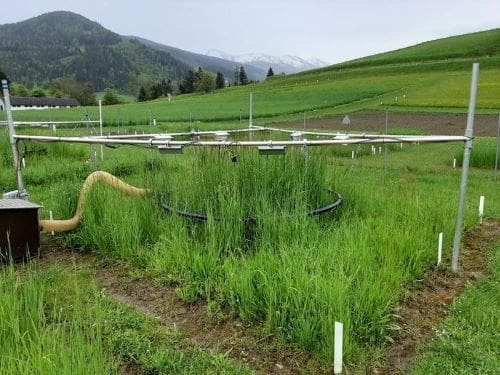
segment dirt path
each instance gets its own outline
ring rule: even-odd
[[[401,332],[392,345],[387,349],[385,367],[372,370],[372,374],[401,374],[412,365],[419,354],[420,347],[431,339],[435,334],[433,329],[442,323],[448,312],[449,306],[464,290],[471,283],[485,276],[487,257],[487,250],[500,240],[500,222],[489,221],[466,234],[460,260],[460,270],[458,274],[454,274],[450,271],[441,269],[433,269],[428,271],[420,282],[413,285],[410,298],[403,302],[403,307],[397,313],[400,317],[397,323],[401,328]]]
[[[210,318],[207,312],[207,305],[204,301],[191,305],[180,302],[173,287],[161,285],[161,280],[147,277],[134,278],[126,265],[115,264],[101,265],[95,256],[62,249],[49,240],[45,240],[42,246],[42,256],[38,263],[47,266],[57,264],[84,270],[92,269],[95,273],[95,277],[106,293],[118,302],[132,307],[137,311],[155,318],[170,329],[177,331],[196,348],[208,352],[228,353],[229,358],[245,364],[258,374],[328,374],[332,369],[317,362],[307,352],[280,347],[273,339],[272,335],[259,334],[258,329],[233,318],[227,318],[223,320]],[[131,368],[127,367],[125,372],[130,373]]]

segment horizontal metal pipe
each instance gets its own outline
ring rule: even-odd
[[[46,142],[59,142],[89,144],[120,145],[140,145],[154,147],[161,145],[184,146],[225,147],[286,146],[294,147],[309,146],[317,146],[338,145],[361,144],[398,143],[423,143],[446,142],[456,142],[469,140],[464,136],[391,136],[371,138],[358,138],[313,140],[291,141],[234,141],[230,140],[224,141],[168,141],[153,139],[110,139],[83,137],[60,137],[44,136],[16,135],[15,138],[21,141]]]
[[[292,134],[297,132],[305,135],[324,136],[333,137],[337,136],[337,137],[360,138],[379,138],[388,137],[388,135],[381,134],[359,133],[344,133],[334,132],[336,133],[328,132],[307,131],[297,130],[283,129],[267,127],[262,127],[261,130],[273,131],[278,132],[288,133]],[[394,137],[398,137],[398,135],[394,135]],[[410,137],[412,136],[407,136]]]
[[[89,138],[104,139],[129,139],[152,138],[158,136],[158,137],[173,136],[171,137],[180,136],[189,136],[208,135],[212,135],[217,133],[223,131],[230,133],[241,133],[255,131],[262,131],[266,129],[262,128],[254,128],[252,129],[246,128],[242,129],[225,130],[209,131],[197,131],[187,132],[165,133],[159,133],[137,134],[129,134],[101,136],[92,136]]]
[[[43,121],[39,122],[29,121],[14,121],[14,125],[34,125],[32,126],[38,125],[67,124],[71,124],[92,123],[99,123],[99,121],[91,120],[81,120],[79,121]],[[6,124],[6,122],[4,121],[0,121],[1,126]]]

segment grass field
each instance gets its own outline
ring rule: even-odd
[[[67,244],[91,250],[106,258],[123,259],[146,272],[160,276],[176,289],[178,297],[189,305],[203,299],[215,310],[261,325],[280,342],[315,353],[321,361],[331,361],[333,350],[333,321],[343,321],[347,333],[345,341],[346,360],[350,367],[360,369],[372,366],[383,354],[382,348],[394,332],[391,315],[404,291],[404,285],[419,277],[425,269],[435,262],[435,242],[438,231],[445,232],[445,247],[449,248],[453,232],[460,170],[451,168],[451,158],[460,146],[446,145],[421,145],[391,146],[388,172],[384,173],[383,155],[372,156],[368,150],[354,148],[360,155],[359,159],[351,160],[351,148],[310,149],[306,158],[300,150],[290,150],[285,156],[261,157],[254,150],[186,151],[185,155],[164,157],[154,150],[134,150],[126,147],[105,151],[106,160],[98,166],[137,186],[150,187],[155,192],[150,199],[133,200],[102,186],[93,192],[85,210],[83,225],[76,231],[62,238]],[[39,151],[28,157],[24,177],[33,201],[44,203],[41,215],[46,218],[49,208],[58,219],[72,216],[81,182],[93,169],[86,146],[51,145],[38,147]],[[467,227],[475,222],[475,202],[479,194],[488,196],[487,216],[495,216],[500,212],[498,188],[491,179],[491,166],[484,169],[473,169],[470,182]],[[328,187],[338,190],[345,198],[345,204],[338,213],[322,218],[307,218],[301,213],[329,202]],[[209,214],[208,223],[192,223],[187,219],[164,213],[159,204],[160,193],[174,208]],[[6,177],[2,190],[11,190],[15,184],[8,168],[3,168]],[[238,163],[231,163],[231,151],[238,155]],[[254,217],[257,221],[250,223],[239,220],[246,217]],[[4,157],[4,166],[8,166],[8,159]]]
[[[149,124],[154,117],[158,123],[183,123],[188,126],[191,116],[192,126],[199,127],[208,122],[239,122],[240,110],[246,123],[249,115],[249,94],[254,93],[254,123],[263,124],[277,122],[298,121],[306,110],[308,118],[320,118],[367,109],[406,109],[428,111],[440,107],[445,107],[454,112],[465,112],[468,104],[470,77],[470,64],[467,69],[454,72],[429,71],[420,73],[374,72],[370,75],[350,73],[322,72],[316,74],[285,77],[278,77],[268,82],[242,87],[229,88],[209,95],[192,95],[175,97],[171,103],[163,99],[149,102],[103,107],[103,117],[106,124],[115,125]],[[478,113],[498,113],[499,107],[497,99],[500,95],[500,69],[483,69],[480,74],[480,83],[478,91],[477,106]],[[80,120],[87,111],[93,120],[98,119],[98,109],[93,107],[44,112],[47,120]],[[40,113],[31,111],[15,112],[16,120],[40,120]]]

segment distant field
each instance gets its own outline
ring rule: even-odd
[[[308,118],[325,118],[333,115],[353,112],[365,109],[380,110],[386,109],[408,111],[441,112],[444,107],[447,112],[466,113],[468,102],[471,69],[461,71],[449,72],[397,73],[388,72],[366,76],[362,74],[357,75],[352,72],[322,72],[273,79],[268,82],[241,87],[230,88],[208,95],[187,95],[175,97],[170,104],[164,99],[148,102],[109,106],[103,108],[104,121],[109,124],[148,124],[154,117],[159,123],[174,122],[189,122],[190,117],[195,121],[210,122],[239,121],[240,114],[246,122],[249,114],[249,94],[254,93],[254,119],[256,124],[295,121],[306,111]],[[480,81],[477,100],[477,113],[498,113],[500,107],[500,69],[485,69],[480,72]],[[87,111],[92,119],[98,119],[98,107],[84,108],[40,111],[15,111],[14,116],[15,120],[80,120]]]

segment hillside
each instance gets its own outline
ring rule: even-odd
[[[396,50],[378,54],[337,64],[323,69],[325,70],[366,67],[373,66],[379,66],[397,64],[410,64],[440,62],[464,61],[481,60],[485,61],[494,57],[500,57],[500,28],[490,30],[438,39],[426,42]]]
[[[236,68],[243,64],[250,80],[261,80],[266,77],[269,61],[262,64],[245,63],[194,53],[154,42],[140,37],[119,35],[80,15],[64,11],[58,11],[49,13],[17,23],[0,25],[0,70],[4,71],[11,80],[29,86],[46,86],[52,79],[67,76],[74,76],[77,81],[91,84],[95,91],[101,91],[108,86],[130,94],[136,95],[144,80],[144,74],[156,80],[164,79],[179,80],[191,69],[197,70],[199,66],[204,70],[223,73],[227,80],[232,80]]]
[[[137,79],[140,73],[145,73],[158,78],[179,79],[190,69],[188,65],[174,58],[169,54],[146,46],[138,42],[124,40],[121,36],[106,29],[97,23],[70,12],[52,12],[19,23],[0,25],[0,67],[12,80],[29,86],[46,84],[52,79],[72,74],[78,81],[91,83],[96,92],[110,86],[124,91],[135,92],[138,85]]]

